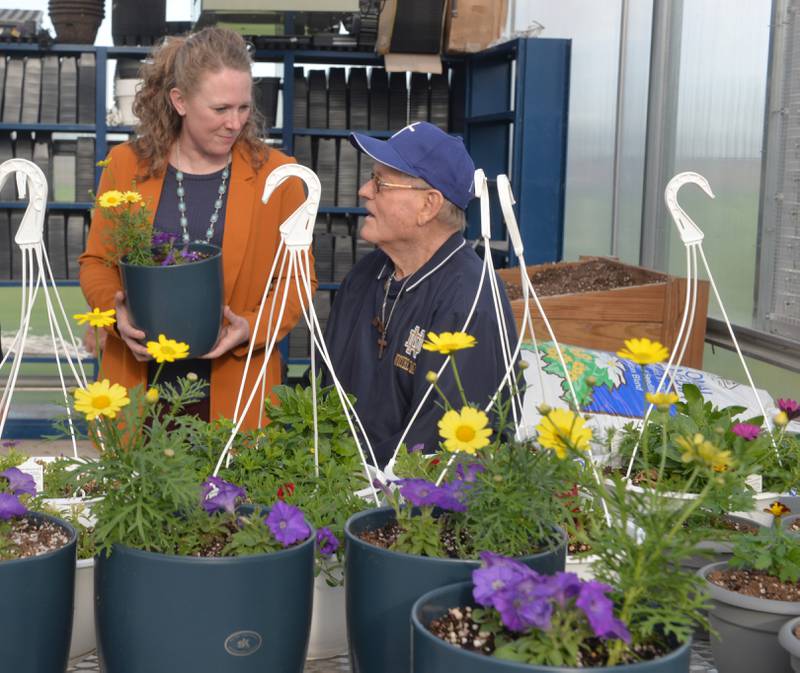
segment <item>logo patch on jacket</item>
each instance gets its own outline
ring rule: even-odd
[[[422,329],[417,325],[409,331],[408,337],[404,344],[406,356],[407,355],[411,356],[415,361],[421,351],[425,337],[426,331]]]

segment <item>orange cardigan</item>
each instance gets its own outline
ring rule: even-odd
[[[256,346],[249,370],[243,405],[263,364],[267,319],[271,298],[267,300],[258,334],[253,333],[257,312],[280,240],[279,225],[306,199],[299,179],[289,179],[276,190],[266,205],[260,201],[267,175],[276,167],[295,160],[272,148],[264,165],[256,173],[245,154],[235,146],[233,154],[222,247],[224,286],[224,301],[234,313],[246,318],[250,324],[251,341],[255,339]],[[105,262],[110,251],[107,230],[112,224],[97,208],[93,214],[86,249],[79,259],[81,288],[91,308],[113,309],[115,293],[123,288],[119,268]],[[157,211],[165,175],[133,183],[136,175],[142,172],[132,147],[126,143],[114,148],[109,155],[110,163],[101,176],[98,195],[112,189],[139,191],[152,214]],[[246,342],[212,362],[210,400],[211,418],[232,417],[248,349]],[[101,377],[131,387],[146,381],[147,363],[138,362],[114,329],[110,328],[103,356]],[[301,304],[292,281],[284,315],[278,329],[278,339],[283,338],[301,318]],[[268,362],[266,386],[267,392],[281,382],[280,356],[276,349]],[[250,430],[257,426],[259,390],[242,427]],[[312,290],[316,291],[317,283],[311,257]],[[287,280],[284,275],[280,286],[278,307]],[[280,269],[276,269],[271,290],[273,294]]]

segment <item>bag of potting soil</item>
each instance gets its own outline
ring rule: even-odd
[[[604,437],[608,429],[620,428],[631,421],[642,418],[648,405],[644,393],[655,392],[664,373],[666,363],[643,366],[619,357],[615,353],[562,345],[561,348],[571,381],[583,412],[591,416],[588,424],[597,438]],[[542,418],[537,409],[543,402],[551,407],[571,407],[572,398],[564,371],[553,343],[548,341],[538,343],[538,360],[534,344],[527,342],[522,345],[521,357],[529,366],[524,370],[525,390],[523,401],[523,420],[529,435]],[[685,367],[679,367],[674,370],[673,378],[677,394],[683,399],[682,386],[687,383],[697,386],[705,398],[717,407],[739,406],[747,408],[739,417],[744,419],[761,415],[761,410],[749,385],[736,382],[706,371]],[[777,411],[774,401],[766,390],[756,389],[767,413],[771,415]],[[800,423],[793,421],[789,427],[789,431],[800,431]],[[668,390],[669,380],[662,387],[662,391]],[[593,377],[593,385],[589,385],[590,377]]]

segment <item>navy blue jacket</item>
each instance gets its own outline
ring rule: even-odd
[[[399,281],[391,280],[394,268],[388,256],[379,249],[365,257],[351,270],[336,294],[325,336],[335,370],[345,390],[356,397],[356,409],[372,444],[378,463],[382,467],[389,461],[406,426],[428,386],[425,378],[428,371],[438,371],[446,356],[421,349],[427,332],[465,331],[477,338],[477,346],[454,353],[459,374],[469,401],[483,409],[505,373],[488,278],[484,280],[481,296],[470,324],[464,325],[479,285],[483,262],[460,234],[456,233],[446,241],[427,263],[412,275]],[[437,424],[443,413],[441,397],[433,390],[403,443],[410,447],[422,442],[428,451],[438,447],[440,441]],[[452,371],[448,365],[438,383],[455,409],[462,407]],[[386,300],[387,344],[383,356],[379,359],[378,330],[373,321],[380,313],[385,296]],[[509,304],[501,282],[500,286],[512,347],[516,345],[516,331]]]

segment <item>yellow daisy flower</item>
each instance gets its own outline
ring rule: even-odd
[[[617,352],[617,355],[622,358],[634,361],[638,364],[643,365],[658,363],[668,359],[669,355],[668,349],[659,342],[644,338],[639,339],[638,338],[624,340],[625,348]]]
[[[123,406],[127,405],[130,401],[128,397],[126,388],[116,383],[110,384],[108,378],[100,381],[89,384],[87,388],[77,389],[74,393],[76,411],[83,413],[87,420],[91,421],[102,415],[113,419]]]
[[[110,190],[100,195],[97,199],[98,205],[103,208],[113,208],[118,206],[125,202],[125,198],[123,193],[117,190]]]
[[[140,203],[142,201],[142,197],[140,193],[133,191],[125,191],[122,195],[125,202],[132,204]]]
[[[567,458],[569,447],[586,452],[589,448],[589,442],[592,437],[592,430],[584,426],[586,422],[581,416],[569,410],[562,408],[556,408],[549,411],[542,419],[536,429],[538,433],[538,442],[542,447],[553,450],[559,459]]]
[[[148,341],[146,345],[148,352],[159,364],[165,362],[173,362],[177,360],[187,358],[189,354],[188,344],[170,339],[168,339],[161,333],[158,338],[158,342],[152,341]]]
[[[701,433],[695,433],[692,438],[683,437],[679,437],[675,440],[677,445],[683,450],[681,458],[682,462],[687,463],[694,461],[700,462],[717,472],[724,472],[733,464],[732,456],[730,451],[720,449],[711,442],[705,439]]]
[[[661,392],[659,393],[647,393],[645,395],[647,402],[653,405],[660,411],[668,411],[671,405],[675,404],[679,400],[679,396],[674,393],[665,393]]]
[[[145,395],[146,401],[151,404],[155,404],[159,399],[159,395],[160,397],[159,391],[157,387],[153,386],[148,389]]]
[[[88,322],[91,327],[105,327],[113,325],[116,322],[114,309],[110,309],[106,311],[101,311],[96,307],[90,312],[79,314],[73,314],[73,319],[75,319],[80,326]]]
[[[110,165],[111,161],[111,160],[107,158],[108,159],[98,161],[96,164],[97,167],[106,167]]]
[[[427,339],[423,344],[423,348],[428,351],[434,351],[446,355],[459,350],[473,347],[477,343],[475,337],[463,332],[443,332],[438,335],[432,332],[428,332]]]
[[[469,406],[464,406],[460,412],[453,410],[447,411],[438,422],[439,434],[444,440],[444,448],[451,452],[461,452],[473,454],[479,449],[488,445],[492,430],[486,427],[488,423],[488,417],[484,412]]]

